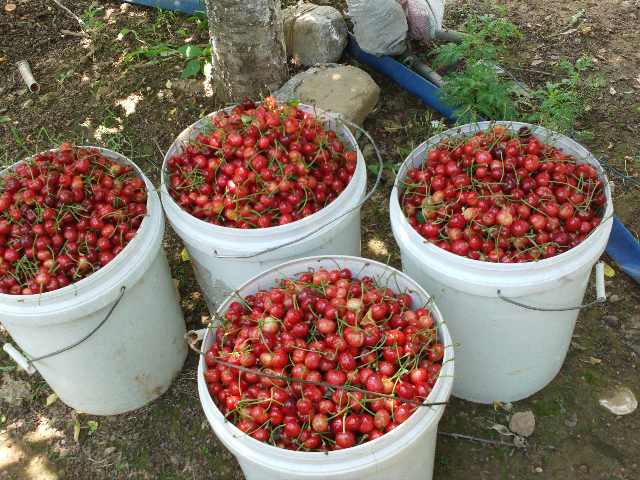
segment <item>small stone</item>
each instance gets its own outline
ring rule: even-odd
[[[619,296],[615,294],[609,297],[609,301],[612,303],[615,303],[619,301]]]
[[[535,426],[535,417],[531,411],[524,412],[518,412],[513,415],[509,424],[509,429],[514,433],[525,437],[529,437],[533,433]]]
[[[116,447],[110,446],[112,447],[107,447],[104,451],[104,456],[106,456],[110,455],[116,451]]]
[[[602,318],[602,319],[606,324],[612,328],[617,329],[620,327],[620,321],[618,317],[613,315],[607,315]]]
[[[568,428],[572,428],[576,426],[578,421],[577,414],[576,412],[572,412],[565,420],[564,423]]]
[[[633,392],[627,387],[620,387],[609,393],[609,395],[605,398],[601,398],[599,402],[604,407],[616,415],[625,415],[634,412],[638,406],[638,402]]]
[[[587,466],[583,464],[578,467],[577,472],[581,474],[585,474],[589,471]]]
[[[68,448],[64,448],[64,447],[60,449],[59,453],[59,457],[62,458],[67,457],[70,455],[70,451]]]
[[[536,467],[535,470],[536,473],[543,473],[543,469],[540,467]]]
[[[180,464],[183,460],[183,459],[180,455],[176,454],[171,456],[170,459],[173,464],[176,465]]]
[[[17,7],[16,4],[12,3],[9,3],[5,5],[5,11],[7,14],[11,14],[15,11]]]
[[[64,439],[62,439],[61,442],[62,445],[66,444],[66,440]]]
[[[110,93],[112,89],[110,86],[103,86],[99,87],[96,93],[100,95],[104,95]]]

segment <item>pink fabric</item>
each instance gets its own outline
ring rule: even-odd
[[[399,5],[404,9],[407,16],[407,20],[411,36],[419,40],[431,40],[430,23],[430,12],[426,0],[396,0]]]
[[[402,0],[406,3],[408,3],[408,13],[407,18],[410,34],[415,38],[419,40],[432,40],[430,28],[429,8],[425,0]]]

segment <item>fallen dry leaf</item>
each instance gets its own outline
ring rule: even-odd
[[[497,411],[499,407],[503,407],[505,405],[501,402],[497,401],[493,401],[494,409],[496,411]]]
[[[611,95],[615,95],[616,93],[616,91],[614,87],[611,87],[610,89],[610,93]]]
[[[594,365],[597,364],[601,363],[602,361],[601,359],[593,358],[595,357],[590,357],[589,362]]]
[[[613,148],[613,143],[610,142],[607,148],[609,150]]]

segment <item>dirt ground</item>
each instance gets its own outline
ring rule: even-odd
[[[0,153],[5,164],[63,140],[106,146],[132,157],[157,186],[163,155],[178,133],[205,113],[219,108],[201,74],[189,79],[179,79],[186,63],[177,54],[156,65],[142,57],[125,64],[124,56],[143,47],[141,41],[207,45],[207,33],[186,16],[116,1],[67,0],[62,2],[95,30],[87,37],[63,32],[80,33],[79,24],[51,0],[12,0],[18,5],[14,15],[5,14],[5,0],[0,0]],[[640,397],[640,296],[638,285],[605,254],[602,259],[614,270],[606,283],[607,303],[581,311],[569,351],[560,373],[546,388],[527,399],[513,403],[514,412],[532,411],[537,419],[534,433],[519,447],[487,424],[508,425],[510,414],[505,409],[452,399],[439,426],[434,479],[640,479],[640,410],[619,417],[599,405],[599,399],[618,387],[626,387]],[[135,412],[109,417],[91,416],[74,411],[59,401],[46,405],[52,392],[42,377],[11,368],[13,362],[5,355],[0,356],[2,371],[0,413],[0,473],[2,479],[52,479],[121,478],[204,479],[243,478],[238,464],[211,431],[198,400],[196,377],[197,356],[190,352],[180,377],[162,397]],[[532,0],[528,2],[496,0],[524,37],[510,43],[502,65],[534,89],[555,78],[558,60],[573,61],[588,54],[597,61],[588,74],[605,79],[592,96],[589,113],[578,122],[577,129],[593,133],[582,138],[586,147],[634,179],[640,172],[640,2],[625,0]],[[400,151],[427,139],[429,120],[440,119],[425,104],[375,72],[368,71],[382,89],[378,107],[364,122],[390,166],[404,158]],[[389,225],[388,199],[395,177],[390,169],[362,214],[362,256],[400,266],[400,256]],[[182,241],[167,227],[165,246],[174,277],[178,282],[187,329],[203,328],[210,316],[188,264],[181,260]],[[614,212],[637,239],[640,233],[639,188],[608,172],[614,186]],[[491,12],[489,2],[456,0],[446,3],[445,27],[454,28],[461,24],[464,11]],[[27,59],[42,90],[37,95],[27,92],[14,65],[21,59]],[[596,298],[591,284],[585,300]],[[402,472],[389,472],[389,478],[402,478]],[[430,45],[416,45],[416,50],[429,51]],[[74,441],[75,425],[80,426],[79,439]],[[340,63],[354,63],[346,54]],[[582,9],[579,22],[569,25]],[[342,10],[342,2],[330,2]]]

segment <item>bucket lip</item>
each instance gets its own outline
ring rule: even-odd
[[[414,160],[415,152],[422,156],[429,146],[434,145],[442,138],[449,137],[453,134],[469,134],[484,129],[489,126],[498,124],[517,127],[526,126],[533,127],[534,125],[521,122],[495,121],[486,121],[473,124],[468,124],[447,130],[438,135],[431,137],[413,150],[405,159],[399,170],[391,193],[390,204],[390,209],[401,217],[399,222],[392,222],[392,227],[397,226],[408,234],[413,247],[439,257],[443,262],[459,264],[466,269],[477,270],[478,275],[490,272],[516,272],[552,268],[575,257],[584,257],[591,244],[588,240],[601,236],[607,229],[606,238],[612,228],[613,214],[613,206],[609,182],[598,161],[590,152],[570,138],[557,132],[538,126],[533,131],[534,135],[543,134],[556,139],[568,142],[572,148],[581,149],[586,152],[586,156],[579,159],[592,164],[601,170],[600,176],[604,182],[604,187],[607,203],[602,222],[587,238],[583,243],[559,255],[544,259],[522,263],[502,263],[484,262],[463,257],[444,250],[429,242],[425,243],[425,239],[410,227],[400,207],[399,197],[401,190],[400,185]]]
[[[161,217],[161,209],[158,195],[152,183],[135,163],[124,155],[106,148],[91,146],[78,146],[75,148],[98,149],[102,155],[108,158],[126,162],[130,164],[145,183],[148,191],[147,204],[148,211],[146,216],[142,221],[137,233],[126,247],[106,266],[79,281],[53,291],[30,295],[22,295],[0,294],[0,301],[27,307],[45,307],[58,300],[65,301],[71,293],[76,297],[93,287],[92,284],[111,274],[122,265],[135,259],[133,251],[153,227],[152,216]],[[16,162],[0,172],[1,175],[23,162],[33,158],[32,156]],[[60,149],[50,149],[43,152],[50,151],[56,151]],[[45,300],[47,304],[42,304]]]
[[[214,225],[197,218],[183,210],[169,194],[166,184],[168,176],[165,170],[168,159],[176,153],[183,141],[189,139],[196,133],[200,133],[202,126],[201,119],[188,127],[180,133],[165,155],[161,170],[161,201],[170,220],[177,216],[182,221],[193,227],[207,230],[213,234],[231,236],[236,235],[251,238],[277,237],[286,234],[328,223],[335,211],[355,197],[358,180],[366,177],[366,164],[357,142],[351,132],[344,125],[340,133],[357,152],[357,164],[352,180],[338,197],[333,202],[314,214],[286,225],[277,225],[266,228],[252,229],[239,229]],[[305,104],[298,104],[297,107],[302,110],[310,109],[333,124],[336,129],[338,120],[331,114],[321,109]],[[205,116],[211,118],[221,111],[230,111],[235,107],[229,107],[224,109],[209,113]],[[354,206],[360,201],[358,196],[356,203],[352,202]],[[366,189],[366,179],[363,183]]]
[[[286,451],[247,436],[230,422],[226,422],[204,386],[203,373],[205,369],[204,357],[201,356],[198,366],[198,379],[200,399],[205,411],[210,408],[213,414],[220,417],[221,423],[227,434],[232,434],[239,448],[248,448],[274,457],[274,461],[283,456],[295,458],[299,461],[328,459],[335,460],[346,460],[353,454],[361,454],[377,441],[382,441],[378,445],[391,442],[399,436],[442,414],[445,406],[422,407],[405,422],[376,440],[343,450],[330,452],[328,457],[325,452],[308,452]],[[325,260],[330,264],[333,260],[339,267],[341,262],[348,261],[360,262],[363,268],[355,275],[359,277],[370,274],[364,270],[370,265],[383,271],[373,275],[379,278],[386,278],[395,274],[403,287],[408,287],[410,292],[427,299],[429,295],[424,288],[403,272],[385,264],[369,259],[344,255],[333,256],[313,256],[289,261],[269,269],[253,277],[235,291],[240,292],[257,282],[265,275],[273,274],[290,267],[304,268],[318,262]],[[453,345],[449,331],[436,303],[430,306],[432,316],[438,325],[438,333],[446,344],[445,353],[441,370],[442,374],[426,400],[432,402],[445,401],[449,399],[453,385],[455,369]],[[229,297],[218,308],[217,313],[228,307],[235,297]],[[211,329],[208,327],[202,346],[211,339]],[[390,445],[384,445],[382,449],[390,448]],[[255,284],[251,288],[258,288]]]

